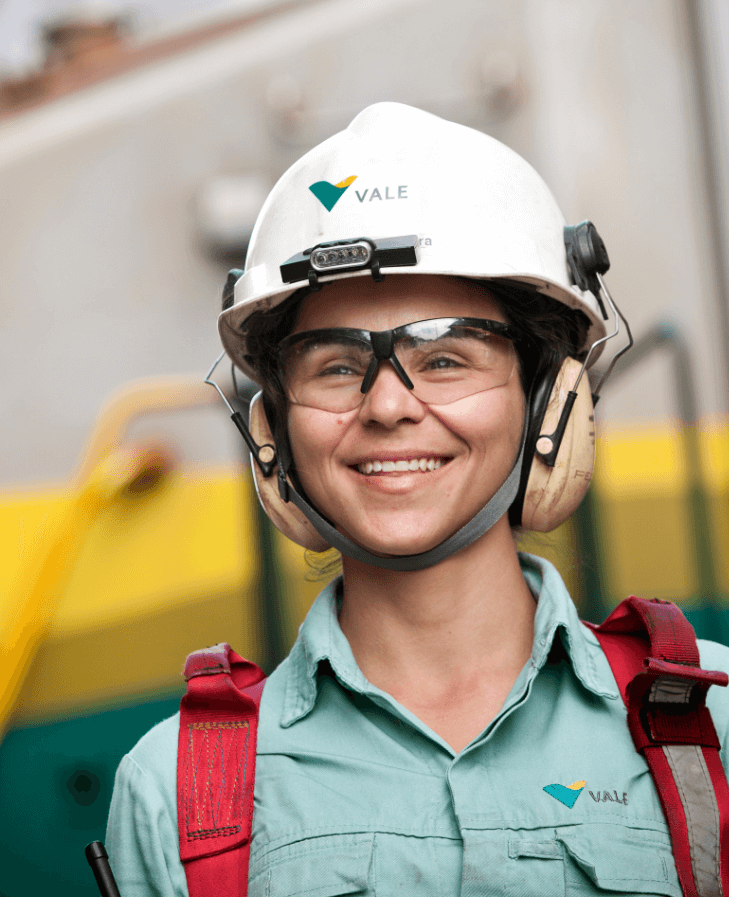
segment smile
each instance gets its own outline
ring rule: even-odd
[[[427,457],[406,459],[396,461],[388,460],[382,461],[378,460],[362,462],[357,465],[357,470],[364,475],[369,475],[375,473],[383,473],[417,471],[427,472],[436,470],[448,462],[446,457]]]

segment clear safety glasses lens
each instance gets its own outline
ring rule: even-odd
[[[322,329],[293,334],[282,341],[279,352],[279,368],[289,400],[294,403],[332,412],[345,412],[358,407],[371,387],[379,367],[391,363],[402,382],[423,403],[437,405],[448,404],[471,395],[504,385],[509,381],[516,367],[516,354],[513,343],[518,335],[510,326],[497,321],[467,318],[442,318],[411,323],[388,331],[374,332],[345,328]]]

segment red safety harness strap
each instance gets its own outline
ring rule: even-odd
[[[720,744],[705,699],[710,684],[726,686],[729,681],[727,673],[702,670],[694,630],[679,609],[670,602],[629,597],[599,626],[591,625],[606,655],[627,708],[629,728],[637,750],[642,751],[654,780],[669,828],[679,880],[685,897],[729,897],[729,787],[719,754]]]
[[[265,677],[256,665],[242,658],[225,643],[189,654],[185,666],[187,692],[181,702],[177,774],[177,795],[180,854],[185,869],[190,897],[244,897],[247,893],[254,790],[258,713]]]

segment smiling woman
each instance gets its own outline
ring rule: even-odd
[[[288,431],[296,470],[304,490],[316,507],[356,544],[385,555],[416,555],[433,548],[470,520],[492,497],[515,465],[523,433],[525,398],[518,378],[512,341],[484,330],[474,337],[476,323],[470,325],[469,335],[445,336],[451,325],[436,327],[436,322],[463,319],[506,330],[502,311],[481,285],[437,276],[392,275],[382,284],[363,279],[333,282],[302,304],[292,339],[310,332],[332,334],[354,328],[376,333],[405,328],[403,349],[394,348],[393,358],[380,363],[373,377],[366,376],[376,357],[371,350],[366,364],[343,355],[331,356],[330,343],[324,343],[325,357],[338,366],[314,369],[315,385],[311,385],[312,372],[298,364],[283,373],[284,389],[289,400]],[[436,339],[415,338],[406,331],[415,322],[425,322]],[[392,362],[400,360],[400,375]],[[299,379],[307,382],[297,390]]]
[[[671,836],[645,758],[636,752],[602,642],[581,623],[558,572],[547,561],[517,552],[511,528],[553,529],[570,516],[590,484],[594,439],[593,405],[586,373],[607,340],[605,321],[619,316],[601,278],[610,263],[592,224],[568,227],[543,180],[517,154],[485,135],[404,106],[386,103],[365,109],[346,130],[312,150],[281,178],[258,217],[244,272],[231,271],[218,328],[230,359],[261,385],[245,433],[261,504],[281,532],[308,549],[338,548],[343,573],[315,600],[289,656],[264,683],[260,671],[231,652],[200,651],[187,662],[192,684],[181,713],[150,731],[119,766],[107,837],[123,894],[197,895],[321,895],[598,894],[616,891],[679,896],[689,860],[673,863]],[[644,693],[672,705],[685,698],[686,658]],[[243,719],[213,713],[212,683],[220,679],[236,701],[261,712]],[[714,822],[711,858],[696,873],[711,884],[723,875],[726,833]],[[699,769],[697,756],[667,755],[692,813],[700,796],[679,768]],[[407,184],[397,203],[363,203],[360,196],[384,183]],[[709,701],[723,739],[728,732],[729,701],[712,693]],[[701,659],[714,667],[729,667],[726,650],[704,642]],[[584,791],[623,794],[622,800],[579,801]],[[453,195],[453,177],[468,170],[469,189]],[[713,782],[721,767],[717,753],[706,758]],[[697,654],[688,655],[694,676],[702,677]],[[257,750],[254,793],[249,774]]]

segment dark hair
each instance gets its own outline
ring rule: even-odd
[[[295,292],[273,308],[263,311],[254,312],[243,324],[241,328],[246,338],[246,349],[245,360],[256,373],[265,395],[273,389],[279,389],[283,398],[283,389],[278,373],[276,350],[281,340],[292,332],[295,326],[302,303],[310,294],[309,288],[305,287]]]
[[[567,357],[573,357],[582,361],[587,353],[583,348],[591,322],[583,311],[569,308],[564,304],[542,294],[524,284],[516,284],[512,281],[496,280],[484,284],[489,294],[495,299],[508,322],[519,331],[521,337],[516,346],[519,357],[522,386],[527,396],[537,375],[557,371]]]
[[[536,376],[557,370],[568,355],[582,360],[585,354],[582,348],[591,323],[583,311],[573,309],[536,291],[527,285],[505,280],[492,280],[485,282],[477,281],[497,302],[507,320],[522,335],[516,345],[520,363],[520,375],[524,392],[528,395]],[[246,361],[256,372],[262,387],[265,405],[279,427],[284,426],[287,404],[277,365],[276,349],[282,339],[293,331],[303,302],[310,293],[308,288],[302,288],[273,308],[263,312],[254,312],[244,323],[243,328],[246,338]]]

